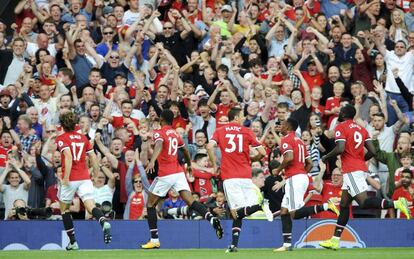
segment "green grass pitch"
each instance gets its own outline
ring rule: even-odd
[[[65,251],[0,251],[0,258],[36,259],[38,258],[47,259],[51,258],[55,259],[62,258],[87,259],[132,258],[147,259],[145,258],[158,259],[168,259],[166,258],[177,259],[187,258],[195,259],[204,258],[215,259],[226,258],[249,259],[261,259],[274,258],[281,259],[285,258],[292,259],[308,259],[312,258],[323,259],[387,259],[414,259],[414,248],[379,248],[357,249],[341,249],[337,251],[324,250],[320,249],[297,249],[290,252],[276,253],[269,249],[246,249],[240,248],[238,253],[230,254],[225,254],[223,249],[200,249],[178,250],[170,250],[166,249],[145,251],[141,250],[83,250],[67,252]]]

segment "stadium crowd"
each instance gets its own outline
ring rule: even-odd
[[[50,207],[53,213],[48,219],[60,219],[60,210],[57,196],[61,169],[61,156],[54,139],[62,132],[58,117],[63,111],[72,110],[80,117],[77,129],[88,137],[97,153],[101,172],[93,177],[95,200],[109,218],[136,220],[146,218],[145,203],[149,186],[157,174],[144,171],[153,153],[152,130],[160,128],[159,117],[162,109],[171,109],[175,116],[173,126],[182,137],[193,159],[192,174],[186,174],[194,197],[223,219],[231,218],[218,172],[214,171],[207,155],[206,146],[216,128],[225,126],[228,121],[227,113],[231,107],[238,106],[244,110],[244,126],[250,127],[267,151],[267,156],[261,161],[252,163],[252,180],[270,202],[271,211],[278,216],[283,195],[283,177],[273,174],[280,162],[280,123],[290,117],[300,122],[296,134],[305,142],[314,164],[309,174],[311,182],[306,198],[308,205],[321,204],[332,198],[339,204],[342,182],[341,168],[338,158],[321,164],[320,158],[335,147],[334,130],[341,105],[351,103],[357,110],[355,121],[368,130],[378,151],[370,162],[366,180],[370,186],[369,195],[396,200],[400,197],[406,197],[414,214],[414,167],[413,159],[414,137],[414,1],[402,0],[292,0],[199,0],[20,0],[15,8],[15,23],[8,26],[0,19],[0,183],[1,219],[27,219],[17,209]],[[200,215],[188,208],[172,189],[158,209],[159,218],[182,219],[199,219]],[[354,217],[401,217],[395,210],[363,210],[354,205],[352,212]],[[75,219],[90,219],[78,197],[70,208]],[[332,212],[322,212],[314,216],[321,218],[336,218]],[[262,214],[251,218],[265,218]]]

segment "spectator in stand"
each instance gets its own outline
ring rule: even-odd
[[[186,214],[178,213],[177,211],[182,208],[186,207],[186,203],[184,201],[180,196],[179,193],[172,189],[168,192],[168,194],[169,198],[165,199],[164,203],[162,204],[161,211],[161,217],[167,219],[171,219],[184,218]]]
[[[269,200],[269,205],[270,209],[275,217],[279,216],[280,214],[281,203],[284,195],[283,183],[282,185],[283,178],[279,174],[275,175],[275,169],[279,167],[280,163],[276,160],[271,160],[269,163],[269,170],[270,174],[265,180],[264,186],[263,188],[264,198]]]
[[[141,161],[140,154],[135,150],[134,162],[129,165],[126,177],[125,178],[125,184],[127,193],[129,194],[127,203],[126,204],[123,219],[126,220],[126,219],[131,220],[144,219],[146,216],[146,208],[147,192],[150,185],[147,178],[146,173],[143,166]],[[135,170],[136,166],[138,169],[139,173],[132,176]]]
[[[414,192],[413,175],[412,170],[408,169],[403,169],[400,176],[400,181],[401,186],[397,188],[396,189],[392,197],[393,201],[398,200],[398,198],[403,197],[407,199],[411,213],[412,215],[414,212],[414,208],[413,204],[414,198]],[[390,210],[390,217],[392,218],[396,217],[397,218],[405,218],[405,215],[399,213],[401,212],[397,211],[397,216],[393,210]]]
[[[339,205],[341,197],[343,180],[343,176],[340,168],[335,168],[332,172],[330,181],[323,181],[321,182],[322,186],[322,190],[321,194],[323,199],[322,198],[322,202],[325,202],[331,199],[339,210]],[[325,211],[318,214],[316,215],[320,218],[329,218],[336,219],[337,217],[335,214],[330,211]],[[350,208],[350,216],[352,219],[352,205]]]
[[[402,166],[403,167],[398,168],[395,173],[395,188],[397,188],[401,187],[401,175],[402,171],[406,169],[411,170],[414,174],[414,168],[412,154],[408,152],[405,152],[401,154],[400,158],[400,162]],[[413,183],[414,185],[414,180]]]
[[[327,127],[331,129],[331,124],[334,118],[337,118],[340,110],[340,107],[341,97],[344,92],[344,84],[341,82],[335,82],[333,86],[334,96],[328,98],[326,102],[325,111],[325,116],[328,120],[327,123]]]
[[[213,192],[211,181],[211,178],[219,175],[215,172],[214,172],[212,167],[209,167],[209,161],[208,157],[206,153],[199,153],[195,155],[193,161],[196,163],[192,165],[192,176],[187,176],[191,183],[192,181],[193,190],[199,194],[199,201],[203,203],[207,201],[211,196]]]
[[[218,216],[221,219],[230,219],[230,210],[229,208],[223,191],[219,191],[215,193],[215,197],[210,198],[205,204],[209,208],[211,212]]]
[[[192,129],[193,131],[193,138],[191,139],[195,139],[195,134],[199,129],[203,130],[206,134],[209,140],[212,136],[216,128],[216,120],[210,113],[210,109],[208,104],[208,100],[204,99],[201,99],[198,103],[198,109],[197,109],[200,115],[196,115],[195,112],[194,107],[190,104],[188,108],[189,116],[190,121],[193,127]]]
[[[23,71],[24,65],[27,61],[24,57],[24,53],[26,49],[26,41],[22,38],[18,37],[13,39],[12,46],[12,51],[6,50],[0,50],[0,58],[2,61],[0,65],[0,85],[7,86],[10,84],[14,84],[18,79],[18,78]]]
[[[403,153],[412,151],[411,150],[410,138],[406,136],[400,136],[398,139],[397,146],[395,152],[388,152],[381,150],[379,145],[378,138],[379,132],[375,130],[372,134],[373,143],[376,149],[375,157],[378,161],[383,163],[387,165],[389,171],[389,175],[387,183],[387,187],[388,189],[387,193],[387,197],[391,197],[394,192],[395,188],[395,173],[398,168],[401,167],[400,161],[400,157]]]
[[[6,168],[0,176],[0,192],[3,193],[3,198],[5,206],[5,218],[6,220],[15,200],[20,199],[24,201],[27,205],[28,197],[28,191],[31,183],[30,179],[24,171],[19,168],[19,162],[14,158],[9,158],[9,162],[7,163]],[[6,177],[9,185],[4,184]],[[20,183],[22,179],[24,183]]]

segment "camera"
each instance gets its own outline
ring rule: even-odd
[[[30,219],[44,219],[49,218],[52,214],[52,209],[49,207],[43,208],[39,208],[21,207],[17,207],[15,208],[16,212],[16,216],[23,215],[21,216],[28,215],[26,216]]]
[[[105,217],[105,218],[110,219],[115,219],[115,212],[112,208],[112,203],[108,201],[105,201],[101,204],[97,203],[95,204],[97,208],[101,209]]]

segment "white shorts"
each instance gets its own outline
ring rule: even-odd
[[[305,174],[299,174],[291,177],[286,180],[285,189],[285,193],[281,205],[282,208],[287,208],[289,212],[297,210],[304,206],[304,196],[307,190],[309,183],[309,177]]]
[[[150,192],[160,197],[165,197],[168,192],[171,188],[175,190],[177,192],[184,190],[189,191],[191,191],[186,178],[185,174],[182,172],[178,173],[165,176],[160,177],[156,177],[152,183],[149,189]]]
[[[64,203],[71,204],[73,200],[75,194],[76,192],[82,201],[93,199],[94,199],[94,189],[93,184],[91,180],[80,180],[78,181],[70,181],[68,186],[62,185],[59,186],[58,193],[58,197],[60,201]]]
[[[348,173],[347,173],[343,175],[343,181],[342,190],[347,190],[351,197],[354,197],[359,194],[368,190],[368,185],[366,181],[366,175],[364,171],[356,171]]]
[[[223,186],[228,205],[230,209],[237,209],[245,207],[254,205],[260,203],[261,197],[260,191],[253,183],[251,179],[237,178],[227,179],[223,181]]]

